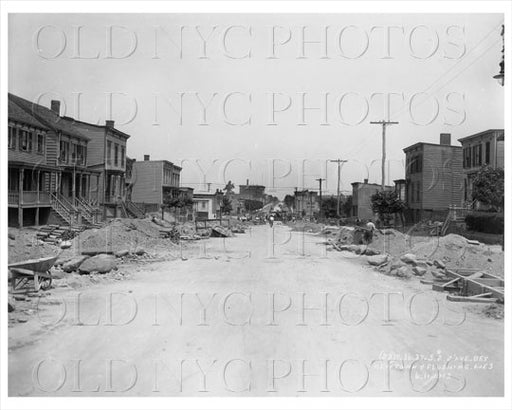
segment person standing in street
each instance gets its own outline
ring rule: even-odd
[[[364,239],[366,244],[368,244],[372,242],[373,238],[373,234],[376,227],[372,220],[369,220],[366,225],[366,229],[364,235]]]
[[[269,218],[269,224],[272,229],[274,221],[274,216],[271,214]]]

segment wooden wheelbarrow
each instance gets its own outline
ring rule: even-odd
[[[31,281],[33,281],[35,291],[50,289],[52,282],[52,278],[50,270],[59,256],[55,256],[35,259],[9,264],[8,267],[12,275],[11,279],[12,291],[26,286]]]

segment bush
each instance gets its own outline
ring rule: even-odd
[[[503,234],[504,230],[504,213],[475,212],[467,215],[465,219],[466,225],[468,229],[479,232],[499,234]]]

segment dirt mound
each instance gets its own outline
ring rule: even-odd
[[[471,241],[460,235],[450,234],[442,237],[409,235],[394,229],[375,230],[372,243],[368,245],[368,248],[399,258],[406,254],[412,254],[420,260],[441,261],[449,268],[468,268],[479,269],[498,276],[503,277],[504,271],[504,253],[498,245],[487,245]],[[359,244],[358,237],[354,235],[357,230],[351,227],[341,227],[336,239],[337,244]]]
[[[128,250],[133,251],[140,246],[149,246],[160,238],[161,227],[153,222],[149,219],[114,219],[107,225],[99,229],[89,229],[82,232],[75,240],[75,248],[88,252],[92,251],[108,253],[112,253],[123,250]]]

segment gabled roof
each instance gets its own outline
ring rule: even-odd
[[[9,103],[13,102],[30,116],[34,117],[41,123],[49,129],[71,136],[73,136],[87,141],[91,139],[80,132],[74,124],[74,120],[67,117],[61,117],[50,109],[38,104],[29,101],[13,94],[8,93]]]
[[[33,116],[26,112],[13,101],[9,97],[8,104],[8,119],[13,121],[44,130],[48,130],[48,128],[40,122]]]

